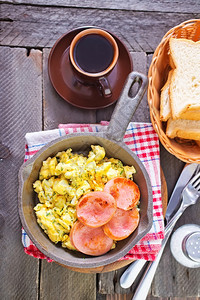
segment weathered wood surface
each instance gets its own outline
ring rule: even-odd
[[[76,300],[78,299],[83,300],[87,299],[92,300],[96,298],[96,274],[85,274],[74,272],[55,263],[47,263],[46,261],[42,261],[41,268],[40,297],[45,300],[58,299]],[[86,110],[86,111],[74,107],[69,104],[58,95],[53,88],[49,80],[47,66],[50,49],[45,49],[43,52],[43,93],[44,103],[43,107],[44,123],[44,130],[47,130],[57,128],[60,123],[96,123],[96,115],[95,111]]]
[[[130,51],[137,52],[154,52],[164,34],[172,27],[188,19],[200,18],[198,11],[198,4],[195,8],[194,13],[161,12],[118,10],[96,9],[57,7],[41,6],[2,4],[1,7],[2,30],[1,37],[1,45],[39,48],[48,47],[52,47],[55,42],[61,35],[74,28],[87,25],[93,25],[101,27],[111,31],[124,41]]]
[[[152,285],[152,294],[156,297],[162,296],[163,297],[171,297],[175,296],[184,298],[188,296],[195,297],[200,296],[200,285],[199,283],[200,269],[191,269],[184,267],[175,261],[170,251],[169,242],[168,242],[162,258],[158,267],[155,278]],[[178,159],[171,158],[169,153],[161,146],[161,165],[163,166],[165,175],[167,178],[168,192],[170,196],[176,182],[178,178],[183,165]],[[177,223],[174,230],[184,224],[199,224],[200,206],[200,201],[194,206],[188,208]]]
[[[120,276],[126,268],[127,267],[125,267],[115,271],[109,273],[101,274],[98,275],[98,282],[99,292],[103,294],[115,294],[113,293],[122,294],[126,294],[131,292],[131,289],[122,289],[119,284],[119,280]],[[150,120],[147,101],[147,97],[146,92],[134,115],[132,118],[133,121],[138,122],[149,122]],[[133,69],[138,72],[140,72],[144,74],[147,74],[147,55],[143,52],[139,53],[141,52],[136,53],[132,52],[131,54],[133,62]],[[113,106],[107,108],[98,110],[97,113],[97,122],[100,122],[102,120],[110,120],[112,114],[113,108]]]
[[[150,122],[149,110],[147,100],[147,95],[146,92],[138,107],[133,117],[132,116],[132,121],[139,122]],[[146,53],[142,52],[131,52],[131,54],[133,62],[133,70],[141,73],[146,74],[147,72],[147,57]],[[108,121],[110,120],[115,104],[112,105],[112,106],[102,109],[97,110],[97,123],[98,123],[103,120]]]
[[[183,1],[111,1],[74,1],[54,0],[50,2],[46,0],[14,0],[8,0],[1,4],[1,81],[1,133],[1,165],[1,184],[2,198],[0,202],[0,275],[1,279],[0,288],[0,299],[27,299],[27,294],[29,299],[61,299],[74,300],[78,299],[99,300],[130,300],[135,286],[125,291],[120,288],[118,279],[125,268],[111,273],[98,275],[100,280],[96,291],[96,276],[92,274],[79,274],[64,268],[54,263],[50,264],[45,261],[39,262],[35,259],[24,254],[21,242],[21,227],[18,215],[17,200],[17,174],[24,157],[24,136],[26,132],[55,128],[60,123],[95,123],[104,120],[109,120],[115,105],[101,110],[87,111],[73,107],[58,96],[50,84],[47,72],[47,59],[50,49],[54,43],[62,34],[79,26],[92,25],[103,27],[118,35],[132,53],[134,65],[134,70],[147,73],[152,56],[148,54],[153,52],[164,34],[172,27],[188,19],[200,17],[200,2],[195,0]],[[172,258],[168,244],[154,279],[148,300],[175,300],[186,299],[190,296],[192,300],[196,300],[199,293],[199,270],[184,268]],[[161,146],[161,165],[167,180],[168,192],[170,196],[176,181],[184,164],[170,154]],[[200,203],[195,207],[188,209],[177,224],[176,228],[185,223],[199,223]],[[136,121],[149,121],[148,107],[145,96],[132,120]]]
[[[161,295],[161,296],[165,297],[170,296],[170,297],[175,296],[184,297],[188,295],[195,297],[196,296],[200,296],[200,280],[199,282],[200,274],[200,269],[193,269],[187,268],[183,266],[176,262],[172,255],[169,246],[170,240],[167,244],[163,257],[159,265],[152,287],[152,294],[157,297]],[[192,206],[187,209],[177,223],[173,232],[182,225],[187,224],[199,224],[200,208],[200,201],[194,206]],[[180,166],[179,162],[174,160],[172,165],[169,160],[170,165],[168,167],[168,183],[169,189],[174,185],[175,179],[170,181],[170,175],[174,176],[170,170],[175,170],[175,168],[179,168]],[[161,158],[166,158],[165,150],[161,152]],[[177,174],[177,179],[178,177],[178,171]]]
[[[119,283],[119,279],[121,275],[126,268],[125,266],[124,268],[111,272],[113,273],[100,274],[98,275],[99,279],[98,281],[100,293],[105,294],[115,294],[113,293],[121,294],[120,300],[123,296],[123,294],[127,294],[133,292],[137,286],[140,276],[134,283],[131,288],[127,289],[122,289]],[[167,179],[167,183],[169,192],[171,193],[173,187],[169,185],[174,183],[174,177],[176,173],[179,174],[181,169],[184,164],[177,159],[173,158],[164,148],[161,148],[161,164],[165,175]],[[144,53],[131,53],[133,61],[134,70],[142,73],[147,74],[150,63],[151,63],[152,55],[147,55]],[[147,105],[147,95],[145,95],[132,119],[137,122],[150,122],[148,103]],[[109,120],[111,116],[112,112],[111,108],[107,108],[106,116]],[[97,111],[98,121],[104,114],[102,110]],[[164,163],[168,161],[169,164],[171,160],[175,167],[171,166],[168,171],[168,165]],[[166,273],[170,278],[171,271],[170,269],[166,269]],[[171,181],[168,179],[169,171],[171,171],[170,175]],[[165,157],[162,159],[163,151]],[[161,296],[163,291],[158,295]],[[167,286],[165,291],[168,291]]]
[[[192,269],[184,267],[175,261],[170,251],[169,242],[168,241],[167,245],[160,263],[157,270],[155,278],[152,285],[152,294],[155,296],[170,297],[174,296],[185,297],[188,295],[195,297],[196,296],[200,296],[200,283],[199,279],[200,273],[200,269]],[[164,173],[167,179],[168,193],[170,197],[176,182],[183,167],[184,163],[169,154],[161,144],[160,150],[161,163]],[[200,217],[200,201],[194,206],[192,206],[187,209],[176,224],[174,231],[179,227],[184,224],[200,224],[199,215]],[[148,66],[150,63],[153,55],[149,55]]]
[[[96,274],[86,274],[74,272],[55,263],[49,263],[43,260],[41,268],[40,295],[40,299],[45,300],[53,300],[57,299],[62,300],[96,300]]]
[[[199,297],[183,297],[172,297],[174,298],[168,297],[155,297],[150,295],[148,296],[147,296],[146,300],[177,300],[199,300]],[[132,300],[133,294],[131,293],[129,294],[110,294],[106,296],[105,300],[126,300]],[[103,298],[100,298],[96,300],[104,300]]]
[[[59,126],[57,124],[68,123],[96,123],[96,110],[83,110],[79,108],[73,106],[60,97],[54,89],[49,79],[47,66],[50,49],[44,49],[43,54],[43,66],[44,64],[43,73],[43,81],[44,103],[44,129],[53,129]]]
[[[177,296],[186,297],[187,295],[194,296],[200,295],[199,278],[200,273],[198,269],[190,269],[183,267],[175,261],[170,252],[169,243],[168,243],[156,273],[152,286],[152,295],[159,297],[168,297]],[[170,196],[180,173],[184,165],[184,163],[169,154],[161,144],[160,152],[161,158],[161,165],[167,181],[168,193]],[[116,293],[121,295],[133,292],[137,286],[139,277],[130,289],[122,289],[119,284],[119,279],[126,267],[119,270],[106,274],[99,274],[99,291],[104,294],[112,294]],[[176,229],[183,224],[192,223],[199,224],[200,206],[200,202],[194,207],[188,208],[188,209],[177,224]],[[131,55],[136,64],[136,70],[142,72],[146,73],[147,71],[152,59],[152,55],[149,55],[145,61],[143,56],[139,57],[140,53],[135,53]],[[145,102],[142,102],[138,108],[139,120],[145,121],[142,116],[142,111],[146,111]],[[137,122],[137,110],[133,119]],[[146,72],[145,71],[144,65],[146,65]]]
[[[7,0],[3,2],[11,3],[40,5],[69,7],[86,8],[91,9],[93,8],[123,10],[145,11],[168,12],[175,12],[194,13],[194,5],[196,8],[196,12],[200,12],[200,4],[195,0],[190,0],[186,1],[180,0],[173,1],[165,0],[161,1],[157,0],[150,1],[130,0],[125,1],[117,0],[113,1],[95,0],[92,1],[88,0],[81,1],[77,0],[54,0],[50,2],[47,0]]]
[[[6,47],[0,47],[0,64],[1,72],[0,76],[1,90],[1,113],[0,117],[1,123],[0,130],[1,142],[7,152],[2,151],[0,163],[0,179],[1,189],[0,214],[0,299],[4,300],[21,299],[37,299],[38,294],[39,260],[31,257],[24,253],[21,241],[21,225],[18,213],[18,171],[24,159],[25,140],[24,137],[27,131],[37,131],[42,129],[42,53],[38,50],[33,50],[31,54],[27,57],[26,49],[13,49]]]

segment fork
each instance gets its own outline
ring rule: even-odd
[[[143,259],[140,259],[135,261],[131,264],[129,266],[121,276],[120,279],[120,284],[122,288],[129,288],[133,283],[139,275],[146,264],[148,263],[147,260]],[[197,164],[196,170],[193,176],[195,176],[200,170],[200,163],[198,166]],[[170,219],[169,219],[166,225],[168,224]],[[180,197],[180,203],[181,201],[181,195]]]
[[[144,274],[142,277],[133,297],[132,300],[145,300],[147,296],[157,268],[163,252],[166,244],[171,233],[176,223],[187,207],[196,203],[200,196],[200,172],[198,172],[190,181],[187,185],[183,190],[181,197],[182,199],[181,204],[178,210],[171,220],[169,222],[165,229],[165,238],[163,239],[161,248],[154,262],[149,262]]]

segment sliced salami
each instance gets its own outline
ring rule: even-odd
[[[137,227],[139,222],[139,212],[138,210],[135,206],[133,209],[129,210],[128,211],[117,208],[116,212],[112,218],[108,223],[103,226],[103,229],[106,235],[112,239],[117,241],[120,240],[127,238]]]
[[[75,221],[77,222],[74,224],[70,233],[70,239],[73,246],[79,251],[85,254],[93,256],[97,256],[102,255],[109,251],[111,248],[113,244],[113,240],[107,236],[104,232],[102,227],[94,228],[89,227],[83,224],[79,221]]]
[[[110,193],[115,199],[117,203],[117,207],[126,210],[132,209],[139,202],[140,196],[140,191],[138,187],[132,180],[121,177],[120,177],[109,180],[104,187],[104,191]]]
[[[76,207],[77,211],[77,218],[84,224],[90,227],[94,228],[99,227],[107,223],[111,219],[114,214],[116,210],[116,202],[112,195],[108,194],[110,193],[99,191],[95,191],[97,192],[91,192],[83,196],[79,201]]]

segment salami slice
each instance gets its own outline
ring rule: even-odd
[[[113,244],[113,240],[107,236],[104,232],[102,227],[94,228],[89,227],[83,224],[79,221],[76,221],[76,222],[73,226],[70,233],[70,238],[71,242],[77,250],[85,254],[95,256],[103,255],[104,254],[110,250]]]
[[[117,208],[115,215],[112,218],[108,223],[103,226],[103,229],[106,235],[112,239],[117,241],[120,240],[127,238],[137,227],[139,222],[139,212],[137,208],[136,207],[128,211]]]
[[[108,193],[106,192],[97,191],[95,192],[91,192],[83,196],[79,201],[76,207],[77,211],[77,218],[84,224],[90,227],[94,228],[102,226],[110,220],[114,214],[116,210],[116,202],[114,198]]]
[[[132,209],[139,202],[140,196],[140,191],[138,187],[132,180],[121,177],[117,177],[117,178],[112,179],[107,182],[104,188],[104,191],[110,193],[115,199],[117,203],[117,207],[126,210]]]

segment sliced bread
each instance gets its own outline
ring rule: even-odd
[[[173,70],[171,70],[168,75],[168,77],[167,81],[163,87],[161,91],[160,102],[160,120],[162,121],[166,121],[170,118],[171,114],[170,99],[169,90],[171,78]]]
[[[177,120],[173,120],[171,117],[167,122],[166,135],[171,138],[179,137],[179,138],[195,140],[200,140],[200,119],[199,121],[193,120],[183,120],[179,119]]]
[[[199,110],[197,114],[196,118],[200,119],[200,42],[194,42],[190,40],[183,39],[179,39],[171,38],[169,43],[170,45],[170,54],[172,57],[175,67],[171,77],[170,90],[170,98],[172,115],[173,119],[183,118],[183,114],[187,111],[191,118],[193,117],[193,113],[189,114],[189,111],[193,111]]]
[[[168,77],[167,81],[161,90],[160,105],[160,120],[164,122],[168,120],[172,115],[171,113],[170,94],[170,86],[173,70],[171,70],[168,75]],[[196,120],[200,120],[200,110],[187,110],[181,114],[179,118],[181,119]]]
[[[200,120],[200,109],[196,110],[194,109],[193,111],[192,109],[184,112],[180,115],[180,119],[196,120]]]

